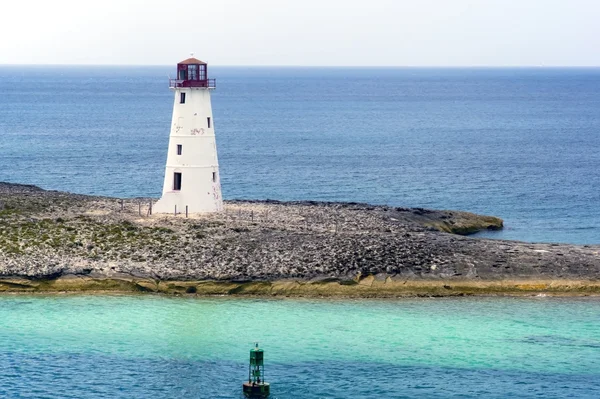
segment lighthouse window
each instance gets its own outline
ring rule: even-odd
[[[182,173],[178,172],[174,172],[174,179],[173,190],[177,191],[181,190],[182,177]]]
[[[198,65],[188,65],[188,79],[191,80],[197,80],[198,78]]]
[[[182,155],[182,146],[183,145],[179,144],[177,146],[177,155]]]
[[[207,122],[208,128],[211,128],[211,118],[209,117],[207,117]]]
[[[186,94],[187,93],[184,92],[180,93],[180,103],[183,104],[185,103],[186,95]]]

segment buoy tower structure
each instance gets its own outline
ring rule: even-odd
[[[192,57],[178,63],[176,79],[169,79],[169,88],[175,93],[162,196],[153,207],[153,212],[169,214],[218,212],[223,210],[215,133],[211,102],[211,91],[216,88],[216,80],[208,78],[207,63]]]
[[[248,381],[243,383],[243,393],[246,398],[267,398],[270,394],[270,384],[264,381],[264,354],[263,350],[259,348],[258,343],[255,343],[255,347],[250,350],[249,372]]]

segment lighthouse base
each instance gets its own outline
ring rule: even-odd
[[[223,209],[223,203],[220,197],[220,192],[217,196],[209,192],[203,195],[194,193],[176,192],[166,192],[153,206],[153,213],[168,214],[175,215],[189,213],[202,213],[221,212]]]
[[[243,384],[243,393],[245,397],[250,398],[267,398],[270,394],[270,383],[263,383],[255,384],[247,382]]]

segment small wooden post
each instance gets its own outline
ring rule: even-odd
[[[138,211],[140,217],[141,215],[141,201],[139,201],[138,204]]]
[[[174,209],[174,215],[177,216],[177,207],[175,204]]]
[[[186,205],[185,210],[185,217],[188,218],[188,205]]]
[[[124,206],[124,202],[122,198],[120,201],[121,212],[122,210],[123,212]]]
[[[149,205],[149,215],[152,215],[152,200],[151,198]]]
[[[252,209],[251,214],[251,222],[254,222],[254,212]]]

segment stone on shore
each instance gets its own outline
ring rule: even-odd
[[[456,211],[439,211],[417,208],[399,208],[352,203],[253,201],[226,201],[224,213],[200,215],[148,215],[150,198],[124,200],[43,190],[33,186],[0,183],[0,290],[10,291],[99,290],[174,292],[193,294],[221,293],[238,294],[295,293],[299,295],[349,295],[360,292],[362,296],[388,296],[401,291],[400,282],[413,288],[404,293],[465,294],[506,291],[541,292],[551,288],[587,294],[600,291],[596,282],[600,277],[600,246],[582,246],[563,244],[539,244],[462,236],[484,229],[502,229],[502,219]],[[552,281],[564,281],[563,285],[552,285]]]

